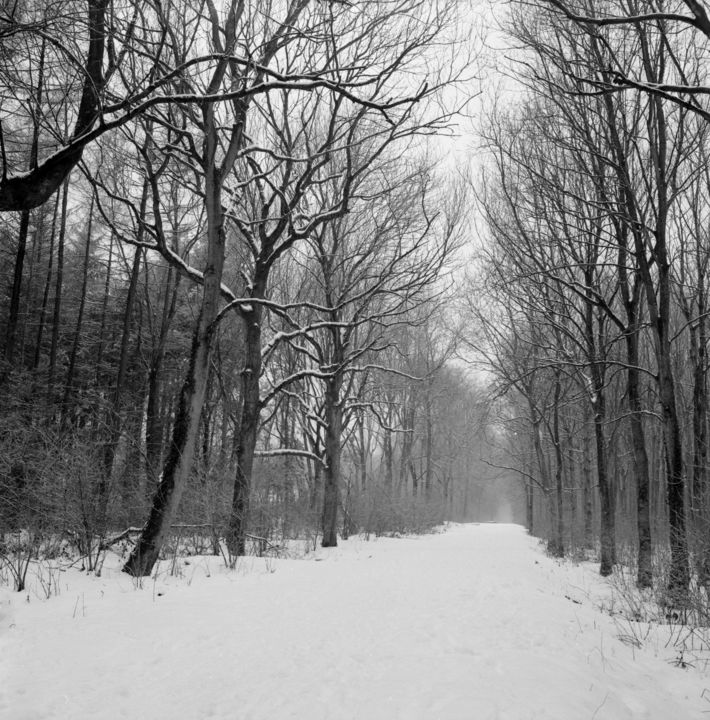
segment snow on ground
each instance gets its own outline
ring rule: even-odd
[[[618,720],[628,718],[679,720],[710,717],[710,678],[706,669],[674,667],[674,649],[659,646],[641,650],[620,642],[616,624],[588,596],[597,581],[587,569],[547,559],[521,528],[511,525],[458,525],[441,534],[405,539],[351,540],[295,561],[246,559],[235,573],[219,567],[218,559],[196,558],[181,566],[182,577],[169,577],[165,562],[156,579],[145,579],[142,588],[117,569],[105,569],[101,579],[75,571],[62,573],[60,594],[47,600],[31,594],[0,594],[0,718],[10,720],[209,720],[533,720]]]

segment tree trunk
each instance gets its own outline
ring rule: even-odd
[[[707,469],[708,444],[707,413],[708,394],[707,387],[707,327],[705,293],[705,278],[703,273],[699,281],[698,326],[694,333],[691,326],[691,337],[695,335],[696,351],[694,360],[693,429],[693,472],[691,498],[694,520],[694,533],[698,541],[696,551],[698,557],[696,565],[700,580],[707,590],[710,586],[710,541],[708,541],[708,531],[710,527],[710,520],[708,512]]]
[[[262,358],[261,326],[263,310],[261,304],[255,303],[249,307],[249,311],[242,310],[245,341],[245,363],[241,374],[242,386],[242,404],[239,428],[239,442],[237,450],[235,479],[227,540],[228,547],[233,558],[244,555],[254,458],[261,412],[260,381]],[[265,278],[263,284],[259,283],[255,291],[260,296],[265,288]]]
[[[148,371],[148,393],[146,407],[146,427],[145,431],[146,443],[145,457],[146,477],[149,483],[157,483],[160,469],[163,458],[163,429],[164,415],[161,401],[163,393],[161,374],[165,355],[165,346],[171,321],[175,313],[179,283],[179,275],[172,281],[175,274],[171,266],[167,273],[159,333],[159,337],[151,355],[150,365]]]
[[[617,230],[619,250],[618,268],[620,288],[627,320],[624,334],[626,347],[627,373],[627,392],[630,414],[629,419],[632,443],[633,473],[635,478],[638,554],[637,585],[642,588],[652,587],[652,549],[649,482],[649,463],[645,440],[640,389],[640,355],[639,351],[640,335],[640,311],[641,287],[639,276],[635,274],[632,287],[630,287],[627,265],[629,261],[626,227]],[[636,247],[642,243],[642,239],[635,239]]]
[[[193,464],[196,437],[198,433],[202,407],[206,391],[213,319],[217,313],[208,315],[211,309],[207,299],[203,297],[202,310],[193,340],[188,372],[181,390],[177,414],[174,422],[171,441],[159,484],[154,496],[148,520],[134,549],[123,568],[124,572],[136,576],[146,576],[150,574],[159,554],[181,497]],[[215,286],[213,294],[219,295],[219,286]]]
[[[57,223],[59,208],[59,193],[55,200],[50,236],[50,242],[48,256],[48,262],[43,294],[38,323],[34,357],[32,367],[34,371],[38,368],[41,357],[41,351],[45,322],[49,300],[49,294],[51,285],[53,269],[54,245],[56,235]]]
[[[427,502],[431,501],[433,478],[433,425],[431,403],[431,387],[427,387],[427,398],[425,406],[426,413],[425,420],[425,464],[424,487],[424,492]]]
[[[389,497],[393,495],[393,459],[392,436],[390,429],[384,428],[383,447],[383,462],[385,467],[384,482],[385,491]]]
[[[10,371],[14,362],[14,357],[19,314],[26,247],[30,218],[30,209],[24,209],[21,213],[18,240],[18,246],[16,255],[6,335],[5,358]],[[44,70],[46,42],[43,38],[40,54],[35,106],[37,114],[34,124],[29,163],[31,172],[36,168],[38,159],[39,125],[37,120],[41,115],[42,100],[44,87]]]
[[[66,228],[68,196],[68,190],[70,177],[68,175],[64,184],[58,241],[57,262],[57,271],[55,285],[55,291],[52,332],[48,373],[47,384],[48,396],[51,404],[53,400],[54,379],[56,367],[61,319],[61,308],[63,284],[64,256],[64,251]]]
[[[291,510],[291,506],[293,495],[293,487],[298,483],[294,481],[293,464],[293,457],[287,454],[284,459],[284,470],[280,485],[280,492],[282,505],[281,510],[282,521],[281,528],[281,535],[284,540],[288,537],[290,532]],[[295,423],[295,418],[292,418],[291,401],[287,396],[284,403],[281,432],[281,439],[282,447],[289,448],[293,446],[295,441],[293,427]]]
[[[337,530],[338,510],[340,502],[341,448],[342,422],[342,407],[340,401],[340,378],[336,376],[328,380],[325,395],[325,416],[326,420],[325,439],[325,455],[326,461],[324,483],[323,515],[322,519],[323,533],[321,545],[325,547],[337,547]]]
[[[649,465],[644,434],[642,415],[642,406],[639,387],[640,381],[638,367],[639,362],[638,351],[638,335],[635,330],[626,335],[628,367],[627,374],[627,391],[630,413],[630,425],[633,454],[633,471],[635,476],[638,543],[638,558],[637,585],[642,588],[652,587],[652,548],[650,518],[649,483]]]
[[[100,497],[106,493],[111,478],[115,456],[122,429],[122,405],[128,367],[132,314],[137,292],[141,260],[143,252],[142,248],[137,247],[134,255],[123,319],[119,360],[115,384],[111,402],[106,419],[106,433],[103,445],[103,471],[102,478],[99,483],[98,490]]]
[[[322,478],[322,464],[318,461],[313,461],[313,474],[311,490],[309,501],[309,510],[314,512],[318,509],[321,492]]]
[[[597,461],[597,478],[599,490],[600,510],[600,543],[601,547],[600,570],[600,575],[608,576],[612,573],[616,560],[615,523],[615,511],[614,494],[608,472],[606,446],[604,427],[606,420],[606,406],[600,378],[596,378],[593,387],[594,394],[591,401],[594,415],[594,424]]]
[[[674,601],[681,601],[688,589],[690,578],[688,551],[685,522],[685,507],[681,429],[677,413],[675,398],[675,387],[673,378],[670,351],[670,342],[664,342],[660,359],[659,375],[660,395],[665,432],[664,440],[667,457],[667,501],[668,507],[671,556],[668,590]]]
[[[363,494],[367,492],[367,453],[364,414],[360,411],[357,415],[358,435],[358,465],[360,480],[360,489]]]
[[[561,393],[561,387],[559,373],[555,374],[555,390],[553,404],[553,419],[552,438],[555,451],[555,515],[554,538],[549,547],[551,554],[555,557],[564,557],[564,512],[563,489],[563,458],[561,444],[559,414],[559,408]]]
[[[106,277],[105,277],[98,337],[98,347],[96,355],[96,380],[98,385],[101,386],[101,367],[103,362],[104,342],[108,301],[110,293],[110,288],[113,258],[114,240],[115,235],[111,232],[109,243]]]
[[[682,431],[677,412],[675,380],[673,372],[671,347],[672,339],[671,316],[671,259],[669,253],[667,232],[672,180],[674,171],[670,170],[668,141],[669,135],[664,101],[660,97],[652,95],[646,117],[650,142],[649,147],[655,178],[656,227],[649,245],[656,266],[657,280],[657,294],[649,264],[646,245],[639,247],[639,233],[636,233],[637,259],[642,271],[642,279],[645,286],[650,319],[655,331],[659,395],[665,434],[664,441],[667,460],[666,464],[667,474],[666,482],[669,519],[671,562],[668,584],[668,592],[672,602],[684,602],[690,582],[690,576],[685,513],[685,481],[683,473]],[[647,77],[652,82],[662,79],[662,71],[655,62],[648,47],[646,36],[642,35],[641,50]]]
[[[583,494],[584,536],[584,540],[585,548],[592,548],[594,543],[593,528],[593,498],[592,475],[592,459],[590,429],[585,421],[583,441]]]
[[[64,396],[62,404],[62,421],[66,422],[74,386],[74,380],[76,361],[80,345],[82,327],[86,301],[86,297],[88,282],[88,270],[90,255],[92,227],[93,213],[93,197],[90,205],[86,240],[82,276],[82,284],[80,292],[80,299],[75,334],[71,352],[65,385]]]
[[[410,453],[408,460],[408,467],[412,483],[412,497],[416,498],[420,495],[419,484],[419,477],[416,470],[413,460]]]
[[[148,520],[134,549],[123,568],[124,572],[137,576],[149,575],[158,557],[192,469],[196,441],[208,383],[212,343],[219,307],[225,252],[222,197],[222,171],[216,164],[218,141],[213,105],[206,105],[203,109],[205,133],[203,166],[205,171],[205,192],[204,199],[207,221],[207,255],[203,279],[202,303],[191,349],[189,368],[182,387],[168,452],[159,483],[154,496]],[[212,85],[221,79],[216,75]]]
[[[5,357],[7,373],[11,371],[14,363],[14,359],[21,295],[23,273],[27,239],[30,219],[30,210],[25,210],[21,213],[18,240],[18,245],[16,255],[7,326],[6,330]]]
[[[526,485],[526,524],[530,535],[535,535],[534,516],[534,484],[529,481]],[[468,495],[468,483],[465,488]]]
[[[162,462],[163,440],[163,426],[161,410],[161,381],[160,372],[162,365],[163,354],[159,352],[152,358],[148,373],[148,381],[146,411],[146,440],[145,462],[146,476],[149,483],[157,483]]]
[[[411,462],[411,456],[414,439],[415,407],[410,402],[411,398],[405,398],[405,402],[410,404],[404,408],[402,420],[402,448],[400,460],[400,484],[406,495],[407,483],[407,474],[409,470],[413,484],[412,493],[415,497],[417,493],[417,488],[416,473]]]
[[[690,325],[690,357],[693,374],[693,395],[692,406],[693,428],[693,461],[690,496],[692,513],[696,515],[702,511],[707,472],[706,467],[708,450],[707,443],[707,411],[706,351],[705,345],[707,341],[704,330],[699,324],[705,324],[705,318],[698,318],[698,328],[691,323],[695,319],[684,313]],[[705,313],[704,308],[698,308],[699,313]]]
[[[686,532],[681,428],[677,417],[675,382],[672,369],[671,352],[671,270],[667,239],[667,226],[670,203],[670,189],[673,163],[669,163],[668,132],[664,100],[651,95],[645,117],[649,149],[650,167],[654,174],[656,227],[652,235],[647,231],[634,194],[635,183],[631,176],[626,146],[619,136],[618,119],[610,94],[603,97],[607,114],[607,125],[621,191],[620,204],[627,211],[625,221],[633,238],[635,262],[647,304],[649,317],[654,336],[657,368],[657,381],[664,433],[664,447],[666,458],[666,487],[670,529],[671,563],[668,586],[669,594],[679,599],[686,593],[690,578]],[[640,48],[647,77],[650,82],[663,82],[663,77],[654,60],[655,55],[649,50],[646,37],[642,35]]]

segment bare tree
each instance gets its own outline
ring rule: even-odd
[[[203,104],[201,118],[190,109],[177,116],[171,104],[167,115],[153,117],[156,127],[150,147],[140,153],[151,185],[153,223],[145,246],[159,251],[184,274],[203,285],[203,307],[192,355],[196,369],[189,372],[176,422],[173,440],[146,531],[127,566],[131,572],[149,572],[190,469],[192,449],[203,402],[214,324],[234,308],[244,322],[245,367],[242,373],[241,414],[234,499],[228,538],[234,556],[242,552],[251,472],[260,408],[261,323],[270,273],[276,262],[295,244],[325,222],[346,212],[350,186],[357,175],[390,143],[418,131],[433,131],[443,123],[440,113],[418,121],[412,110],[422,99],[438,92],[439,85],[392,100],[390,95],[414,51],[438,35],[450,19],[439,15],[435,24],[419,25],[413,11],[428,13],[427,9],[406,4],[396,8],[374,5],[365,13],[352,13],[349,8],[308,8],[305,2],[293,2],[280,22],[248,17],[241,6],[233,3],[224,23],[211,11],[212,41],[222,60],[217,64],[208,87],[198,92],[228,97],[230,105]],[[193,190],[204,198],[207,226],[205,273],[194,268],[172,252],[162,229],[161,183],[170,164],[189,168]],[[240,292],[229,291],[222,283],[226,221],[249,251],[253,265]],[[341,165],[338,195],[328,207],[308,207],[317,197],[311,190],[331,170],[334,157]],[[370,127],[365,136],[373,141],[374,150],[360,167],[352,164],[353,149],[362,143],[356,133],[364,124]],[[257,65],[239,63],[232,54],[237,41],[255,45]],[[224,138],[217,119],[229,108],[231,129]],[[202,151],[197,148],[187,127],[197,126],[205,139]],[[186,74],[172,79],[182,92],[195,82]],[[376,31],[387,39],[375,53],[371,42]],[[321,37],[334,48],[333,54],[322,53]],[[347,50],[339,54],[335,50],[342,41]],[[252,114],[255,120],[247,131],[247,117]],[[366,71],[361,61],[366,56],[371,61]],[[385,114],[387,120],[374,123],[374,118]],[[321,78],[335,74],[338,82]],[[229,302],[219,309],[220,296]],[[273,73],[289,81],[274,81]],[[295,78],[310,77],[304,85]],[[419,26],[418,35],[408,32]]]
[[[0,57],[0,80],[6,100],[0,114],[0,211],[29,210],[47,201],[82,158],[86,147],[104,134],[167,105],[191,106],[195,111],[206,103],[230,103],[288,87],[306,91],[327,87],[377,108],[396,107],[404,98],[371,100],[379,84],[377,70],[346,82],[327,65],[302,67],[294,74],[284,74],[278,66],[263,65],[254,76],[253,59],[242,47],[225,48],[225,54],[201,41],[192,44],[193,53],[181,54],[177,41],[198,33],[206,17],[213,24],[217,8],[211,0],[201,0],[191,13],[179,1],[164,3],[158,1],[117,3],[112,0],[75,1],[47,7],[43,2],[14,3],[0,11],[0,36],[3,40],[3,51]],[[46,84],[60,87],[52,98],[42,97],[32,80],[30,67],[14,61],[25,48],[44,47]],[[183,81],[187,76],[214,76],[228,57],[235,77],[251,75],[253,81],[245,85],[236,82],[228,86],[202,87]],[[39,138],[28,142],[41,147],[28,172],[20,172],[28,143],[22,131],[24,126],[40,128]],[[281,46],[282,34],[278,34],[270,46],[268,36],[256,57],[273,55]],[[389,17],[406,17],[418,3],[404,4],[386,12]],[[308,2],[291,3],[283,17],[301,15]],[[68,135],[55,118],[69,118],[73,127]],[[263,18],[280,16],[276,7],[264,7]],[[369,20],[372,31],[384,32],[381,20]],[[330,8],[331,17],[342,17],[348,8]],[[28,106],[22,99],[24,91],[37,100]],[[267,20],[266,36],[275,30]],[[416,16],[412,12],[411,25],[413,29]],[[318,15],[311,10],[304,15]]]

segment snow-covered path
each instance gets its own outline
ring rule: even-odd
[[[636,718],[679,720],[707,717],[710,705],[701,695],[710,682],[700,672],[671,667],[672,650],[638,651],[618,641],[614,624],[579,593],[580,605],[565,597],[590,581],[586,571],[546,559],[520,528],[511,525],[456,526],[442,534],[409,539],[366,541],[354,539],[304,560],[273,561],[247,560],[242,572],[228,573],[214,566],[211,577],[205,577],[206,561],[198,560],[183,568],[183,578],[150,579],[140,591],[125,574],[105,572],[103,578],[65,575],[61,594],[46,601],[5,593],[0,611],[0,719],[115,720],[282,720],[491,720],[593,720]]]

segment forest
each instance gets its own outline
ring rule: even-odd
[[[526,5],[513,9],[507,25],[518,55],[523,94],[513,108],[501,101],[482,132],[490,160],[477,189],[489,234],[482,252],[486,266],[484,304],[472,297],[470,305],[477,322],[478,345],[495,370],[499,392],[506,398],[507,428],[518,440],[513,450],[527,485],[527,525],[548,538],[549,551],[562,557],[569,548],[595,548],[603,577],[611,574],[616,564],[632,568],[639,588],[655,588],[662,603],[706,609],[710,581],[710,510],[708,490],[708,287],[709,235],[708,115],[701,101],[707,92],[706,57],[710,26],[703,3],[571,3],[552,1],[532,12]]]
[[[147,576],[165,548],[190,543],[193,552],[220,553],[228,564],[304,536],[327,547],[355,532],[417,533],[448,518],[473,519],[486,488],[469,475],[480,459],[484,433],[485,395],[462,363],[455,364],[459,320],[451,309],[466,236],[468,190],[463,173],[449,171],[435,152],[434,138],[449,129],[466,104],[471,69],[466,37],[456,37],[456,3],[374,2],[357,11],[346,3],[95,1],[6,3],[0,19],[2,104],[0,130],[3,170],[0,184],[2,335],[0,438],[0,525],[6,578],[20,591],[33,559],[67,553],[98,570],[108,549],[130,545],[125,572]]]
[[[654,587],[663,603],[707,609],[710,590],[710,479],[708,475],[708,277],[710,253],[710,150],[707,63],[710,22],[703,2],[555,0],[497,6],[486,28],[479,8],[457,0],[375,0],[366,3],[250,0],[5,0],[0,11],[0,212],[0,565],[7,584],[22,591],[31,563],[63,553],[100,572],[106,552],[123,548],[122,569],[133,577],[149,576],[159,558],[176,548],[221,556],[230,568],[245,554],[267,554],[298,538],[328,548],[354,534],[399,535],[426,531],[446,521],[519,521],[556,556],[594,559],[604,577],[620,566],[631,568],[639,589]]]

